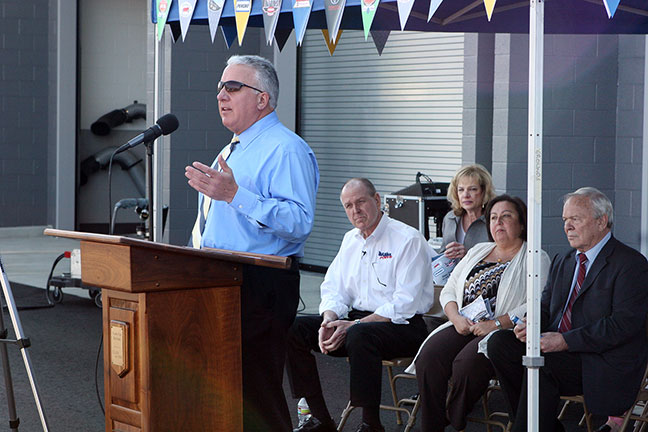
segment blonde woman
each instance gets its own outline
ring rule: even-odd
[[[444,217],[442,229],[443,233],[442,249],[446,257],[460,259],[464,257],[469,249],[477,243],[489,241],[488,236],[487,224],[484,218],[484,210],[487,204],[495,195],[492,179],[490,174],[482,165],[475,164],[462,167],[456,173],[450,183],[447,196],[452,208]]]

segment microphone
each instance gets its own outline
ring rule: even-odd
[[[120,208],[126,209],[135,207],[140,208],[144,208],[148,207],[148,200],[145,198],[125,198],[118,201],[115,205],[115,209]]]
[[[158,119],[155,125],[152,126],[142,133],[138,135],[117,149],[114,154],[117,154],[145,142],[149,142],[155,140],[161,135],[167,135],[173,132],[178,128],[179,124],[177,117],[174,114],[168,113]]]

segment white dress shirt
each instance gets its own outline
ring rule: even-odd
[[[407,318],[427,312],[434,302],[434,291],[431,268],[431,249],[419,231],[401,222],[382,215],[378,225],[372,234],[364,240],[359,230],[355,228],[346,233],[337,255],[328,270],[321,286],[321,301],[319,309],[320,314],[327,310],[335,312],[339,318],[346,318],[351,309],[372,312],[389,319],[396,324],[408,324]]]

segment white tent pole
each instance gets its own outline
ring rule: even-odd
[[[153,199],[153,208],[149,210],[149,216],[153,222],[153,241],[158,242],[162,241],[162,200],[160,176],[161,168],[162,147],[159,143],[160,139],[153,143],[154,152],[153,157],[153,189],[152,193]],[[154,25],[154,34],[153,38],[154,48],[153,68],[154,80],[153,103],[153,118],[156,119],[160,118],[160,108],[161,103],[160,98],[160,73],[161,65],[160,46],[164,43],[165,33],[163,31],[162,38],[158,41]]]
[[[528,153],[528,190],[527,201],[528,205],[527,254],[527,336],[526,356],[522,359],[528,374],[527,384],[528,404],[527,431],[537,432],[539,428],[539,369],[543,364],[544,359],[540,354],[540,297],[541,293],[540,268],[542,200],[542,166],[543,86],[544,28],[544,0],[530,0],[529,60]]]
[[[640,231],[640,251],[644,256],[648,256],[648,34],[644,38],[644,83],[643,106],[643,124],[642,153],[641,208]]]

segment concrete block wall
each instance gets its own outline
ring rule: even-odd
[[[543,211],[542,246],[551,255],[569,248],[562,230],[562,195],[583,186],[596,186],[609,196],[613,203],[619,202],[617,213],[620,222],[614,233],[622,240],[638,248],[641,163],[641,150],[643,87],[643,46],[630,36],[602,35],[546,35],[545,40],[544,75],[543,164]],[[527,199],[528,66],[528,35],[495,35],[493,118],[492,171],[497,190]]]
[[[643,122],[645,51],[645,36],[637,35],[620,35],[618,53],[619,60],[617,106],[616,120],[617,124],[616,147],[605,151],[604,156],[611,156],[615,158],[615,166],[614,177],[616,188],[614,234],[620,239],[638,250],[640,249],[641,187],[643,135]]]
[[[495,35],[470,33],[465,35],[464,44],[464,56],[463,121],[462,127],[463,131],[462,146],[462,165],[478,162],[491,171],[492,165],[493,98],[494,50]]]
[[[528,85],[528,35],[499,35],[495,36],[494,52],[493,107],[492,168],[493,178],[497,191],[526,198],[527,127]]]
[[[219,30],[212,45],[208,26],[192,26],[184,42],[180,40],[173,46],[171,54],[171,111],[179,118],[180,128],[171,136],[167,172],[163,173],[169,180],[169,218],[167,224],[169,243],[183,245],[187,242],[197,214],[197,193],[188,186],[184,174],[185,166],[197,160],[210,165],[218,153],[231,139],[232,133],[222,126],[218,112],[217,93],[216,88],[227,59],[233,54],[257,54],[273,59],[272,47],[266,48],[263,29],[247,28],[242,49],[237,42],[228,50]]]
[[[56,198],[57,171],[56,162],[56,140],[52,131],[56,131],[56,82],[57,46],[53,41],[57,41],[57,18],[58,8],[55,0],[48,0],[48,13],[47,38],[50,42],[48,44],[47,58],[49,67],[47,85],[48,108],[47,121],[48,138],[47,139],[47,185],[46,196],[47,204],[46,223],[54,227],[56,218],[56,206],[54,205]]]
[[[594,186],[606,194],[615,204],[615,152],[617,127],[616,120],[617,101],[618,53],[618,36],[566,35],[550,35],[545,38],[545,104],[543,170],[543,246],[551,254],[567,249],[568,245],[563,231],[562,218],[562,195],[584,186]]]
[[[0,7],[0,39],[2,54],[0,58],[0,173],[0,226],[45,225],[47,218],[47,151],[48,129],[48,21],[49,8],[47,0],[23,0],[25,1],[1,2]]]

